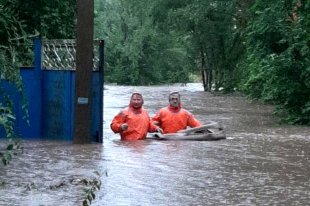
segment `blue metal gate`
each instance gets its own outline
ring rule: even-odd
[[[75,42],[72,40],[67,41],[51,40],[45,42],[38,38],[34,38],[34,51],[35,55],[34,62],[34,67],[28,68],[20,68],[20,72],[23,84],[24,93],[28,101],[28,108],[29,116],[28,120],[23,118],[24,114],[21,108],[22,102],[21,96],[18,93],[11,85],[4,86],[9,92],[14,104],[14,112],[16,116],[15,125],[15,131],[17,135],[23,138],[66,140],[72,141],[74,132],[74,118],[75,76]],[[94,67],[92,77],[92,112],[91,131],[92,141],[97,142],[102,142],[103,132],[103,45],[103,41],[96,41],[94,56]],[[0,136],[5,136],[3,129],[0,128]]]

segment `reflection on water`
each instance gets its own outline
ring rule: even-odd
[[[310,128],[293,126],[277,125],[273,119],[271,107],[251,102],[242,97],[234,96],[217,96],[203,92],[202,86],[198,84],[190,84],[186,86],[175,85],[171,86],[142,87],[106,86],[104,93],[104,144],[74,145],[65,142],[37,141],[25,141],[24,153],[16,157],[12,163],[7,167],[0,169],[0,205],[80,205],[84,197],[82,189],[88,186],[79,183],[81,179],[90,179],[94,177],[93,171],[101,171],[102,189],[96,193],[96,198],[92,205],[177,205],[308,205],[310,201]],[[145,105],[152,116],[161,107],[166,106],[168,102],[167,96],[169,92],[176,90],[181,91],[183,105],[203,122],[211,120],[223,123],[229,139],[220,141],[160,141],[150,140],[130,142],[121,142],[119,136],[111,132],[109,125],[113,117],[119,110],[127,105],[132,91],[139,91],[144,95]]]

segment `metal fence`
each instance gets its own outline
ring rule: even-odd
[[[56,39],[52,40],[42,40],[42,69],[45,70],[75,70],[76,68],[76,40],[72,39]],[[99,40],[95,40],[94,42],[93,61],[93,66],[94,64],[93,70],[98,72],[99,68]]]

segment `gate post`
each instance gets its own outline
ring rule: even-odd
[[[74,143],[90,143],[91,139],[91,95],[92,78],[93,62],[93,24],[94,0],[77,0],[77,37],[76,60],[76,76],[75,99],[75,110],[74,139]]]
[[[35,128],[38,130],[36,134],[40,136],[38,137],[42,137],[42,100],[43,102],[42,93],[42,41],[40,37],[35,37],[33,41],[34,43],[34,56],[35,54],[34,63],[34,80],[33,84],[37,84],[35,88],[35,95],[37,100],[40,100],[35,103],[35,109],[31,110],[32,112],[33,110],[33,117],[29,117],[30,119],[34,118],[32,124],[32,129],[36,124]],[[32,107],[34,105],[28,104]],[[32,101],[34,100],[30,100],[28,101]],[[30,82],[27,83],[30,84]]]
[[[104,87],[103,89],[104,83],[104,42],[102,39],[99,43],[99,79],[100,87],[99,100],[100,110],[99,108],[100,114],[99,124],[100,122],[99,130],[100,128],[99,137],[100,137],[99,142],[102,143],[103,143],[103,113],[104,113],[103,109],[104,103],[103,99],[104,95],[103,96]]]

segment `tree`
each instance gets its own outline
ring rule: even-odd
[[[188,65],[187,61],[188,57],[182,43],[178,41],[178,33],[161,29],[160,24],[156,21],[157,1],[143,0],[145,1],[98,1],[95,20],[96,24],[96,38],[102,38],[106,40],[106,55],[106,81],[111,82],[116,82],[122,84],[141,85],[178,82],[188,82]]]
[[[247,52],[244,65],[246,65],[248,73],[244,85],[244,91],[252,97],[261,99],[265,101],[273,103],[277,105],[277,109],[276,113],[281,116],[289,123],[310,124],[310,72],[309,68],[310,62],[309,56],[310,52],[309,25],[310,21],[309,10],[309,1],[293,0],[272,1],[258,0],[252,9],[253,16],[248,25],[246,40]]]
[[[6,5],[11,8],[19,19],[23,21],[25,27],[24,29],[27,34],[35,34],[36,31],[43,37],[50,39],[59,39],[64,38],[66,39],[71,38],[75,38],[76,24],[76,0],[61,0],[45,1],[29,0],[25,1],[21,0],[9,0]]]

